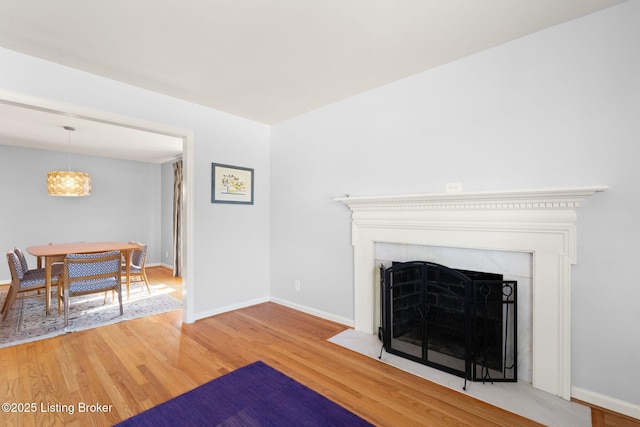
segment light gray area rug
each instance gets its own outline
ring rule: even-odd
[[[491,383],[473,382],[467,383],[467,391],[463,390],[464,379],[389,353],[383,352],[380,361],[438,384],[467,395],[548,426],[567,427],[591,426],[591,411],[589,407],[565,400],[557,396],[533,388],[530,384],[525,382],[511,383]],[[333,343],[370,357],[378,359],[381,347],[381,342],[376,335],[369,334],[348,329],[328,340]]]
[[[0,323],[0,348],[51,337],[71,332],[89,329],[109,324],[176,310],[182,307],[182,302],[170,295],[174,290],[162,284],[152,285],[150,294],[135,282],[130,289],[130,298],[126,298],[126,289],[123,289],[123,307],[124,315],[120,315],[117,295],[108,291],[105,303],[105,292],[69,298],[71,302],[68,328],[64,328],[64,314],[58,314],[57,307],[57,290],[52,291],[51,304],[51,315],[45,315],[45,302],[44,293],[38,294],[34,292],[18,296],[5,321]],[[0,304],[4,303],[7,292],[0,292]]]

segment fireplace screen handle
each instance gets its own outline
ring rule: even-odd
[[[419,304],[417,307],[420,318],[424,320],[427,316],[430,310],[430,306],[427,304],[428,305],[423,304]],[[427,309],[423,311],[423,307]]]

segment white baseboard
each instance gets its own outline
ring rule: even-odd
[[[278,298],[270,297],[264,297],[226,306],[203,312],[195,314],[195,320],[203,319],[212,316],[240,309],[268,302],[272,302],[309,314],[331,321],[342,324],[352,328],[354,323],[352,319],[348,319],[302,305]]]
[[[309,314],[331,321],[342,324],[349,327],[354,327],[354,320],[346,318],[322,311],[305,306],[286,300],[279,298],[271,297],[270,301],[287,307],[292,308],[305,313]]]
[[[572,397],[587,403],[621,414],[634,418],[640,419],[640,405],[635,404],[608,396],[604,395],[588,390],[573,386],[571,388],[571,393]]]
[[[146,263],[145,266],[148,267],[158,267],[158,266],[167,268],[173,270],[173,266],[171,265],[160,263]]]
[[[234,304],[195,314],[195,320],[198,320],[224,313],[244,308],[262,303],[269,302],[269,298],[267,297],[252,300],[241,302],[243,303]]]

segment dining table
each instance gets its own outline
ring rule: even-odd
[[[65,258],[68,254],[97,253],[117,250],[121,252],[125,261],[126,283],[128,290],[130,281],[130,267],[131,251],[139,247],[135,244],[119,242],[76,242],[72,243],[67,243],[51,244],[27,247],[26,251],[38,259],[39,268],[41,265],[41,260],[44,260],[46,294],[45,299],[45,306],[46,314],[50,315],[51,291],[51,286],[52,282],[51,273],[53,264],[59,262],[64,262]]]

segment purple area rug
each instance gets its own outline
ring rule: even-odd
[[[259,361],[211,381],[188,392],[124,421],[117,426],[232,426],[323,426],[373,426],[371,424],[321,395],[267,365],[263,362]]]

